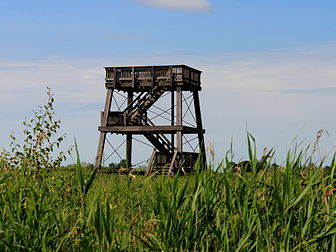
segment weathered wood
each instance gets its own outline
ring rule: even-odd
[[[111,107],[113,93],[113,89],[107,89],[107,93],[106,98],[103,115],[101,122],[101,124],[102,126],[106,126],[108,121],[108,118]],[[101,132],[99,138],[98,146],[97,151],[95,162],[95,166],[98,167],[102,164],[101,163],[103,155],[105,142],[106,136],[106,132]]]
[[[155,81],[155,75],[154,66],[151,66],[151,85],[153,88]]]
[[[183,143],[182,138],[184,134],[197,134],[201,153],[205,154],[204,137],[204,131],[202,123],[198,92],[201,90],[201,71],[195,69],[184,65],[167,65],[163,66],[141,66],[119,67],[106,67],[106,72],[105,85],[108,90],[104,110],[101,115],[101,124],[98,128],[100,134],[97,153],[96,164],[100,164],[102,159],[106,137],[107,133],[126,135],[126,159],[128,168],[132,167],[132,141],[133,135],[143,135],[155,148],[148,164],[146,174],[149,175],[153,170],[169,175],[173,174],[178,169],[183,169],[183,172],[189,173],[193,168],[199,153],[191,152],[183,152]],[[170,102],[172,107],[162,113],[170,113],[170,123],[167,125],[157,125],[148,118],[149,114],[148,112],[165,92],[171,92]],[[195,114],[197,126],[193,127],[185,126],[183,119],[183,97],[182,92],[188,91],[193,93],[194,99]],[[127,107],[123,110],[110,111],[113,94],[113,89],[118,92],[127,92]],[[204,155],[202,162],[206,164]],[[176,165],[177,159],[181,167]],[[133,94],[137,94],[134,99]],[[171,135],[168,140],[167,135]]]
[[[114,86],[112,87],[117,88],[120,86],[117,76],[117,69],[118,68],[114,67],[113,72],[113,82]]]
[[[132,134],[127,134],[126,147],[126,158],[127,168],[131,168],[132,166]]]
[[[128,169],[132,167],[132,134],[128,133],[126,137],[126,157],[127,167]],[[133,99],[133,92],[128,92],[127,104],[130,105],[132,103]],[[130,111],[132,109],[130,106],[128,111]],[[132,70],[134,74],[134,67]],[[133,74],[133,78],[134,76]]]
[[[132,67],[132,86],[134,89],[135,85],[135,69],[136,68]],[[133,97],[133,92],[132,95]]]
[[[173,86],[174,82],[174,81],[173,66],[170,66],[169,69],[169,78],[171,86]]]
[[[183,131],[183,134],[194,134],[199,133],[199,129],[187,126],[177,125],[173,125],[175,126],[99,126],[98,129],[99,131],[103,132],[118,133],[123,134],[121,133],[128,134],[126,133],[138,134],[142,134],[150,132],[155,132],[163,134],[171,134]],[[204,134],[204,129],[202,131]]]
[[[103,119],[102,126],[106,126],[107,124],[109,114],[111,107],[113,93],[113,89],[107,89],[107,93],[106,98],[104,109],[104,115]]]
[[[176,126],[178,127],[182,125],[182,91],[181,87],[177,87],[176,90]],[[176,135],[176,145],[177,151],[182,152],[182,133],[180,130]]]
[[[101,111],[100,118],[100,125],[103,125],[104,119],[104,111]]]
[[[171,126],[174,126],[175,122],[175,101],[174,92],[172,89],[171,94]],[[174,151],[175,147],[175,136],[173,132],[171,135],[171,141],[172,151]]]
[[[101,132],[99,138],[98,146],[97,151],[95,162],[95,166],[98,167],[101,165],[103,154],[104,147],[105,143],[106,135],[108,133],[104,132]]]
[[[195,111],[196,121],[197,127],[199,131],[198,135],[199,145],[200,152],[203,165],[204,168],[206,168],[206,156],[205,149],[204,136],[203,131],[202,133],[203,127],[201,113],[199,97],[199,93],[196,91],[194,91],[193,94]]]
[[[139,91],[142,89],[146,89],[150,87],[157,86],[166,86],[174,89],[175,86],[182,86],[183,90],[187,90],[194,89],[200,90],[200,79],[201,71],[184,65],[167,65],[165,66],[141,66],[119,67],[105,67],[106,73],[105,84],[107,88],[117,88],[121,90],[127,91],[127,89],[133,89],[133,91]]]
[[[154,159],[156,154],[155,150],[154,150],[151,155],[150,159],[149,159],[147,168],[146,172],[146,176],[150,175],[152,171]]]
[[[178,152],[176,151],[174,151],[174,154],[171,161],[168,173],[168,176],[171,176],[172,174],[173,168],[175,164],[177,155]]]

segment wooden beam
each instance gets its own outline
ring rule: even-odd
[[[203,165],[203,168],[206,168],[207,163],[206,162],[206,156],[204,138],[203,127],[202,122],[200,104],[199,95],[198,91],[193,91],[194,104],[196,120],[197,128],[199,131],[198,136],[200,153],[201,155],[201,161]]]
[[[172,89],[171,94],[171,126],[174,126],[175,122],[175,105],[174,92]],[[171,134],[171,138],[172,152],[173,152],[175,148],[175,137],[174,133]]]
[[[126,159],[127,167],[129,170],[132,166],[132,134],[128,133],[126,137]],[[130,105],[132,103],[133,99],[133,92],[128,92],[127,104]],[[130,106],[129,110],[133,109]],[[133,68],[133,74],[134,72],[134,66]]]
[[[173,86],[173,81],[174,83],[173,76],[173,68],[174,67],[170,66],[169,71],[170,85]]]
[[[132,88],[136,87],[135,86],[135,69],[136,68],[132,67]]]
[[[177,155],[178,152],[176,151],[175,150],[170,164],[169,170],[167,175],[170,176],[172,175],[173,168],[175,164]]]
[[[136,134],[150,133],[153,132],[165,134],[177,133],[178,132],[183,132],[183,134],[193,134],[198,133],[200,132],[198,128],[196,128],[185,126],[179,125],[175,125],[173,126],[102,126],[98,127],[98,130],[102,132],[118,133],[123,134],[129,133]],[[201,130],[202,133],[204,133],[204,130]]]
[[[155,77],[154,65],[153,67],[152,65],[151,70],[151,87],[154,87]]]
[[[184,133],[182,134],[192,134],[205,133],[205,129],[199,130],[199,129],[187,126],[178,126],[174,125],[176,126],[114,126],[98,127],[99,132],[105,132],[121,134],[125,134],[129,133],[136,134],[140,135],[146,133],[151,133],[172,134],[179,132],[179,131]]]
[[[177,87],[176,90],[176,125],[177,127],[182,126],[182,89],[181,87]],[[177,151],[182,152],[182,133],[179,131],[176,136],[176,145]]]
[[[114,87],[117,88],[119,87],[119,81],[117,79],[117,69],[118,68],[114,67],[113,77]]]
[[[104,119],[104,111],[101,111],[100,116],[100,125],[103,125]]]
[[[102,126],[106,126],[108,121],[109,114],[111,107],[112,98],[113,94],[113,89],[107,89],[107,92],[105,104],[103,114],[103,120],[101,121],[102,125]]]
[[[113,93],[113,89],[107,89],[107,93],[106,98],[103,115],[101,122],[102,126],[103,127],[107,125],[109,114],[111,107]],[[98,167],[102,164],[101,163],[103,155],[105,142],[106,136],[106,132],[101,132],[99,138],[98,146],[97,151],[95,162],[95,166]]]
[[[153,150],[152,154],[149,160],[146,172],[146,174],[144,175],[149,176],[151,173],[153,168],[153,164],[156,154],[155,150]]]
[[[99,138],[98,146],[97,151],[95,162],[95,167],[99,167],[101,165],[103,154],[105,143],[106,135],[107,133],[105,132],[101,132]]]

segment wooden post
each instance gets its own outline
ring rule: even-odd
[[[148,164],[146,172],[146,176],[150,175],[152,171],[153,167],[153,163],[156,155],[156,151],[154,149],[152,153],[152,154],[148,162]]]
[[[182,124],[182,89],[181,87],[177,87],[176,90],[176,124],[177,126],[181,126]],[[182,152],[182,132],[180,131],[178,131],[176,135],[176,143],[177,151]]]
[[[174,126],[175,124],[175,108],[174,104],[175,106],[174,94],[174,90],[172,90],[171,93],[171,126]],[[172,152],[173,154],[175,146],[173,145],[175,145],[174,140],[175,142],[175,134],[173,133],[172,132],[171,136]]]
[[[195,111],[196,121],[198,132],[199,148],[201,156],[201,162],[203,166],[203,168],[206,168],[206,158],[205,147],[203,131],[203,127],[202,122],[200,105],[199,94],[197,90],[195,91],[194,89],[193,94]]]
[[[127,167],[129,170],[132,166],[132,134],[128,133],[126,136],[126,159]],[[127,104],[130,105],[132,103],[133,99],[133,92],[131,91],[128,92]],[[131,109],[133,108],[129,108],[129,112]]]
[[[151,70],[151,87],[154,87],[155,77],[154,65],[153,67],[152,65]]]
[[[109,114],[111,107],[112,98],[113,94],[113,89],[109,88],[108,87],[107,92],[106,99],[104,109],[103,117],[101,121],[102,125],[103,126],[107,126]],[[106,136],[106,132],[100,132],[100,135],[98,145],[96,158],[95,162],[95,166],[98,167],[101,165],[104,149],[105,142]]]
[[[132,70],[132,88],[136,87],[135,86],[135,68],[133,65]]]

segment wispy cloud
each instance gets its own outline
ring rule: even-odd
[[[216,140],[216,148],[224,150],[234,134],[235,142],[244,143],[245,139],[236,136],[245,136],[245,126],[247,122],[249,130],[253,132],[261,145],[285,145],[304,125],[308,125],[302,135],[313,135],[321,128],[328,129],[334,142],[333,129],[336,122],[333,116],[336,100],[330,96],[336,94],[335,80],[336,76],[336,48],[330,45],[323,48],[314,50],[246,53],[206,55],[154,55],[146,57],[140,55],[131,57],[117,58],[76,59],[50,58],[44,60],[9,62],[0,62],[0,107],[4,108],[0,114],[5,120],[1,120],[0,140],[8,135],[22,120],[38,104],[45,104],[45,86],[51,87],[55,93],[57,117],[63,118],[65,132],[76,132],[77,137],[85,142],[83,149],[89,161],[94,158],[97,138],[97,126],[99,122],[99,112],[102,108],[105,99],[104,74],[103,66],[114,65],[145,65],[185,63],[203,71],[201,96],[204,124],[207,131],[207,139],[211,141]],[[245,152],[245,145],[239,144],[236,148],[238,155]]]
[[[57,100],[61,103],[73,102],[79,104],[88,104],[97,102],[104,93],[104,88],[103,84],[104,72],[102,65],[92,60],[88,63],[84,60],[80,60],[46,59],[48,60],[20,62],[0,62],[0,107],[11,107],[12,109],[25,108],[33,108],[38,104],[44,103],[46,86],[51,87],[56,94]],[[11,102],[15,96],[16,103]]]
[[[300,89],[287,89],[282,91],[282,93],[293,94],[307,94],[324,95],[335,95],[336,93],[336,88],[330,87],[326,87],[324,88],[318,88]]]
[[[133,0],[133,1],[144,5],[158,8],[169,9],[179,10],[192,11],[207,11],[211,9],[211,8],[210,4],[208,0]]]

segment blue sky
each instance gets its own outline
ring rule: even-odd
[[[45,86],[51,87],[56,95],[57,115],[63,122],[63,131],[68,133],[69,137],[67,144],[71,144],[74,134],[78,140],[83,160],[93,162],[98,137],[97,128],[99,112],[103,106],[105,93],[103,65],[187,64],[203,70],[203,89],[201,98],[207,141],[214,143],[218,158],[223,157],[233,136],[236,159],[246,158],[246,128],[256,135],[259,151],[265,146],[277,146],[280,157],[297,134],[308,142],[313,140],[318,130],[326,128],[331,135],[322,139],[321,148],[327,151],[335,151],[335,124],[334,109],[336,105],[336,32],[336,1],[285,1],[165,0],[115,0],[31,1],[1,0],[0,5],[0,123],[0,145],[7,145],[9,132],[20,132],[20,122],[31,115],[31,110],[45,101]]]
[[[67,57],[96,57],[129,56],[142,53],[204,53],[233,52],[280,49],[292,47],[324,44],[335,40],[336,33],[334,13],[336,4],[332,1],[225,1],[219,0],[208,2],[208,8],[193,11],[193,2],[207,2],[203,0],[166,1],[156,0],[106,0],[42,1],[38,0],[28,1],[2,0],[0,4],[0,16],[2,37],[1,42],[1,57],[8,60],[17,59],[43,58],[52,55]],[[175,10],[163,8],[151,8],[149,4],[143,6],[139,3],[156,3],[172,1],[171,7],[181,5],[185,1],[189,2],[190,10],[186,9]]]

